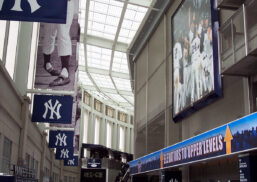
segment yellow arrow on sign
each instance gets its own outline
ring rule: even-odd
[[[231,142],[233,139],[229,126],[227,124],[227,127],[224,141],[226,142],[226,154],[231,154],[232,153],[231,148]]]
[[[160,160],[161,164],[161,168],[163,168],[163,160],[164,160],[163,156],[163,152],[161,152]]]

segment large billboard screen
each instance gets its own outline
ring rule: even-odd
[[[207,104],[210,100],[214,100],[213,98],[221,95],[221,81],[218,66],[218,47],[217,42],[218,20],[218,14],[215,8],[215,0],[184,0],[176,13],[172,18],[172,48],[173,70],[173,117],[174,121],[180,120],[200,108]]]

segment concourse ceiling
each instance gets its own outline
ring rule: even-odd
[[[114,108],[133,115],[134,111],[134,96],[131,85],[133,82],[130,71],[128,58],[129,56],[129,49],[134,42],[139,32],[150,13],[154,9],[153,6],[155,2],[154,0],[80,0],[80,5],[79,20],[81,28],[81,38],[79,48],[79,83],[86,91],[97,99]]]

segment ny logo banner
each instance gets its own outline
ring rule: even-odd
[[[64,166],[78,166],[78,156],[73,156],[69,159],[65,159],[64,162]]]
[[[32,117],[32,122],[43,122],[52,123],[67,124],[71,124],[72,120],[72,110],[73,98],[70,96],[59,96],[39,95],[35,95],[34,97],[34,101]]]
[[[49,136],[49,148],[73,148],[74,131],[52,131],[51,129]]]
[[[61,160],[67,159],[67,160],[72,158],[74,153],[74,148],[57,148],[56,151],[56,159]]]
[[[5,20],[27,21],[36,22],[60,23],[66,23],[67,5],[67,0],[0,0],[0,19]]]

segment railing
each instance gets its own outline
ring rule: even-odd
[[[231,66],[240,61],[257,49],[257,20],[256,22],[257,14],[257,1],[253,0],[246,3],[248,4],[243,4],[241,8],[239,8],[236,12],[220,29],[220,52],[221,68],[221,72],[223,72]]]

